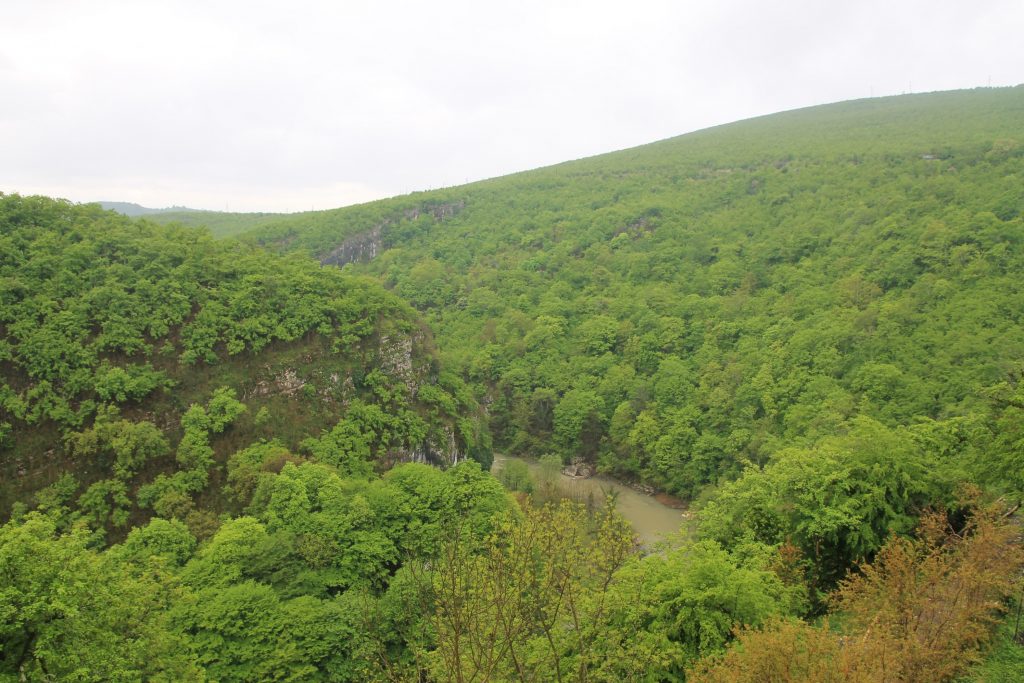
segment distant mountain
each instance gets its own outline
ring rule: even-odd
[[[103,208],[107,210],[112,210],[123,215],[133,217],[154,214],[177,212],[195,212],[200,210],[179,206],[174,206],[160,209],[144,207],[138,204],[127,202],[101,201],[97,203]]]

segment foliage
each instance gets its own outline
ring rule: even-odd
[[[526,493],[532,493],[533,489],[533,483],[530,476],[529,467],[526,462],[519,460],[508,460],[502,463],[501,468],[496,475],[502,484],[511,491],[520,491]]]
[[[980,479],[998,490],[1003,490],[1017,496],[1018,500],[1024,499],[1024,387],[1017,373],[1007,381],[989,388],[988,392],[991,408],[984,442],[987,457],[981,458],[972,466],[980,472]]]
[[[1019,530],[1001,518],[1003,511],[995,506],[985,509],[976,508],[963,531],[951,530],[944,514],[925,515],[915,539],[893,537],[873,563],[843,583],[837,595],[838,607],[848,618],[850,627],[861,631],[871,630],[894,660],[890,665],[908,683],[951,679],[964,671],[988,640],[997,615],[1004,609],[1004,601],[1018,584],[1024,556],[1017,537]]]
[[[726,655],[705,660],[687,680],[706,682],[719,681],[901,681],[913,682],[956,681],[979,656],[1008,597],[1019,584],[1019,572],[1024,566],[1024,552],[1020,547],[1016,525],[1008,522],[1002,509],[995,507],[974,507],[966,526],[959,531],[950,527],[946,514],[934,513],[924,516],[916,538],[892,537],[873,561],[843,583],[835,595],[835,605],[844,627],[842,635],[832,632],[827,624],[820,629],[800,622],[774,622],[761,629],[745,629],[738,634],[738,641]]]
[[[559,506],[529,507],[498,522],[493,532],[482,540],[458,527],[443,541],[438,560],[430,566],[426,578],[433,591],[435,608],[432,618],[438,646],[431,654],[430,665],[436,679],[457,681],[488,680],[534,680],[539,676],[585,675],[594,658],[590,648],[600,646],[588,634],[588,625],[603,613],[605,600],[615,573],[630,554],[631,538],[621,519],[612,513],[604,515],[595,529],[588,534],[583,507],[566,501]]]
[[[723,126],[620,152],[459,187],[282,219],[258,226],[243,239],[285,251],[300,250],[326,259],[345,242],[378,236],[377,257],[345,268],[373,275],[418,307],[434,327],[446,366],[467,378],[488,410],[497,448],[536,457],[554,450],[565,460],[583,455],[612,474],[645,481],[685,497],[772,459],[783,447],[805,447],[846,430],[852,417],[867,416],[889,427],[984,417],[990,402],[982,389],[1004,383],[1024,366],[1024,333],[1016,315],[1021,294],[1024,147],[1020,145],[1022,87],[862,100],[790,112]],[[968,430],[956,453],[1016,483],[1020,449],[997,435],[1000,463],[982,431]]]
[[[192,555],[196,546],[196,539],[182,522],[174,520],[170,521],[154,517],[146,526],[133,528],[123,543],[112,551],[112,556],[117,557],[122,561],[144,566],[151,558],[158,557],[172,567],[183,565]]]
[[[1013,683],[1019,677],[1020,671],[1024,670],[1024,643],[1020,643],[1020,622],[1016,616],[1016,606],[1009,613],[996,635],[991,648],[985,655],[984,660],[975,665],[963,680],[973,683]],[[1020,605],[1019,595],[1015,605]]]
[[[768,550],[748,548],[746,552],[729,553],[713,542],[704,541],[661,555],[654,555],[632,562],[617,576],[603,619],[593,626],[591,637],[598,643],[592,674],[593,680],[675,680],[681,678],[686,667],[699,657],[721,650],[732,638],[732,631],[741,624],[754,625],[781,614],[791,614],[799,599],[770,568]]]
[[[11,522],[0,528],[0,574],[5,578],[0,593],[0,674],[7,680],[130,681],[138,680],[171,681],[202,680],[201,672],[182,653],[183,638],[168,626],[168,609],[181,595],[171,579],[162,571],[142,564],[142,571],[130,572],[127,566],[87,548],[90,536],[80,530],[58,536],[52,519],[34,513],[20,523]]]
[[[204,231],[131,220],[97,208],[43,198],[0,194],[0,508],[5,516],[12,502],[26,502],[64,471],[72,472],[85,490],[76,502],[65,498],[59,505],[80,509],[94,526],[122,539],[128,521],[140,521],[150,509],[165,518],[188,519],[193,531],[210,530],[224,505],[207,488],[231,454],[259,436],[275,436],[294,451],[302,447],[315,459],[365,475],[380,466],[426,451],[440,463],[470,455],[486,461],[491,443],[478,423],[478,403],[460,378],[439,368],[427,333],[408,306],[376,284],[298,256],[277,256],[244,244],[215,241]]]
[[[823,440],[813,449],[785,449],[763,469],[750,468],[737,480],[721,487],[705,505],[700,514],[701,534],[730,546],[751,539],[774,545],[791,540],[811,562],[816,588],[831,590],[854,564],[870,558],[893,533],[908,534],[916,524],[917,515],[927,506],[953,501],[953,486],[939,460],[919,446],[904,430],[891,430],[867,417],[857,418],[848,434]]]
[[[408,577],[401,569],[409,560],[422,561],[435,555],[443,528],[454,523],[477,535],[490,528],[490,518],[508,505],[500,486],[474,463],[463,463],[445,472],[422,465],[408,464],[392,469],[385,478],[343,478],[327,465],[287,462],[278,475],[264,471],[266,495],[250,506],[256,517],[240,517],[225,523],[182,569],[181,580],[195,590],[196,600],[178,605],[171,615],[178,630],[190,634],[189,645],[196,661],[216,680],[367,680],[367,674],[380,664],[380,656],[408,659],[410,643],[395,639],[424,608],[417,598],[412,612],[408,611]],[[250,462],[275,456],[276,446],[249,448]],[[390,623],[396,627],[385,634],[380,629]]]
[[[134,423],[123,419],[117,421],[118,411],[111,406],[100,409],[91,428],[68,434],[66,441],[71,457],[83,460],[88,459],[102,467],[112,465],[114,473],[119,480],[130,480],[149,460],[166,455],[170,449],[165,436],[156,426],[149,422]]]

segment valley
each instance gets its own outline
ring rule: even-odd
[[[0,680],[153,681],[764,681],[784,668],[790,681],[1009,681],[1024,665],[1024,650],[1012,631],[1024,563],[1019,512],[1024,490],[1024,86],[864,99],[783,112],[526,172],[343,208],[288,214],[164,211],[132,217],[51,197],[0,195]]]
[[[686,518],[685,508],[667,504],[654,495],[641,492],[605,476],[598,475],[590,477],[570,477],[559,473],[555,485],[565,497],[578,502],[598,506],[607,498],[613,498],[616,511],[629,522],[641,546],[647,549],[654,549],[660,542],[667,542],[671,545],[684,530]],[[541,464],[512,456],[495,455],[492,472],[500,475],[501,470],[512,460],[526,463],[532,476],[537,477],[543,476]]]

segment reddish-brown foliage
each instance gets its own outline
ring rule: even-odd
[[[700,682],[816,683],[828,681],[926,683],[952,680],[974,661],[992,633],[992,627],[1024,566],[1018,527],[1002,516],[996,507],[976,507],[964,530],[950,529],[944,514],[934,513],[923,516],[915,539],[893,537],[872,561],[843,583],[834,596],[835,608],[845,621],[844,636],[830,630],[827,623],[819,629],[797,621],[776,622],[761,629],[740,631],[736,644],[724,656],[704,660],[691,674],[690,680]]]

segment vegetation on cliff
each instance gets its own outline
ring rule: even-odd
[[[433,460],[443,465],[471,454],[487,459],[487,435],[475,425],[476,403],[459,378],[438,368],[429,333],[408,306],[373,282],[321,267],[302,257],[277,257],[237,243],[215,242],[203,231],[138,223],[94,207],[13,195],[0,198],[0,447],[3,453],[2,504],[6,511],[14,501],[74,501],[99,531],[121,528],[151,511],[190,510],[196,498],[208,515],[228,509],[214,492],[229,454],[256,441],[274,439],[295,451],[353,472],[405,459]]]

